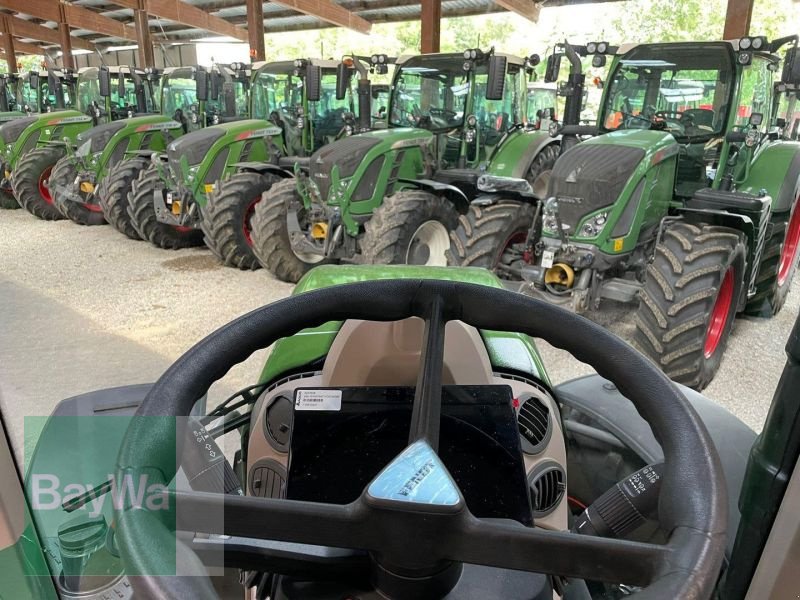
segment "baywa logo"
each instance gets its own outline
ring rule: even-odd
[[[115,474],[109,474],[104,491],[98,492],[92,484],[72,483],[64,483],[57,475],[47,474],[34,474],[31,478],[28,492],[33,509],[42,511],[51,510],[60,510],[64,505],[81,498],[87,500],[79,510],[87,510],[91,518],[101,514],[109,501],[115,510],[131,508],[144,508],[151,511],[169,510],[169,497],[166,485],[150,482],[148,475],[142,474],[137,477],[131,474],[125,474],[119,482]]]

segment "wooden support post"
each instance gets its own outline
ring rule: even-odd
[[[138,48],[139,66],[145,68],[149,67],[154,69],[155,63],[154,50],[150,34],[147,7],[147,0],[139,0],[138,8],[134,10],[134,17]]]
[[[264,26],[263,7],[262,0],[247,0],[246,10],[247,12],[247,27],[250,51],[251,62],[262,61],[266,60],[265,51]]]
[[[421,0],[421,53],[436,53],[440,51],[441,11],[442,13],[441,0]]]
[[[4,55],[7,65],[9,74],[17,71],[16,57],[16,53],[14,41],[7,17],[3,16],[0,19],[0,28],[2,29],[3,47]]]
[[[60,17],[61,17],[58,23],[58,29],[62,55],[62,66],[66,69],[75,69],[75,62],[72,53],[72,46],[70,33],[70,29],[64,5],[60,3],[59,7]]]
[[[723,39],[728,40],[738,39],[749,34],[751,19],[753,10],[754,0],[728,0],[725,24],[724,28]]]

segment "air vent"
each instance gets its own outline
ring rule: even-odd
[[[255,496],[271,498],[283,498],[285,494],[286,470],[280,463],[270,459],[259,460],[250,470],[248,479],[250,495]]]
[[[551,417],[549,408],[543,401],[532,395],[524,395],[519,398],[520,404],[518,414],[518,427],[521,438],[522,450],[527,454],[536,454],[542,451],[548,443],[551,433]]]
[[[566,476],[562,466],[553,461],[545,461],[537,466],[529,476],[529,482],[534,518],[544,517],[551,513],[559,504],[563,498],[566,490]]]

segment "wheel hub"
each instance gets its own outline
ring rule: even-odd
[[[49,189],[47,185],[48,180],[52,171],[52,166],[49,166],[45,169],[44,169],[40,175],[38,182],[38,190],[40,195],[45,202],[52,205],[53,201],[52,196]]]
[[[450,247],[449,233],[446,227],[438,221],[431,220],[425,222],[414,232],[406,252],[406,264],[433,266],[447,266],[445,252]]]

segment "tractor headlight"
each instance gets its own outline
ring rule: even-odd
[[[581,228],[581,237],[596,237],[602,232],[608,220],[608,212],[603,212],[597,214],[585,222]]]
[[[302,130],[304,127],[304,119],[303,115],[299,115],[296,120],[296,125],[297,129]]]
[[[92,140],[90,139],[85,142],[78,147],[76,151],[76,155],[80,157],[85,157],[91,155]]]
[[[557,216],[558,208],[558,200],[554,197],[550,197],[544,202],[542,216],[542,224],[543,230],[554,234],[558,233],[558,220]]]
[[[473,143],[475,140],[476,136],[476,132],[474,129],[470,128],[465,131],[465,141],[468,143]]]
[[[597,43],[593,42],[589,42],[586,46],[586,49],[587,53],[592,54],[596,53],[598,47]]]
[[[214,114],[212,117],[212,124],[215,125],[219,124],[220,120],[220,118],[218,114]]]
[[[742,50],[748,50],[752,45],[752,39],[748,37],[745,37],[740,39],[739,44],[739,49]]]
[[[198,118],[198,114],[193,112],[190,119],[193,124],[197,124],[199,119]]]
[[[608,48],[608,43],[606,42],[601,42],[597,44],[597,52],[601,54],[605,54],[607,52]]]

